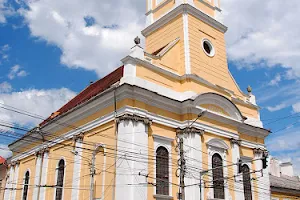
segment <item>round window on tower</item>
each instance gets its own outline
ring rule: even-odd
[[[213,57],[215,54],[215,50],[211,42],[207,39],[203,39],[202,42],[202,46],[203,50],[208,56]]]

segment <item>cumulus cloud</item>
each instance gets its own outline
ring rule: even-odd
[[[273,112],[281,110],[287,107],[288,106],[284,103],[282,103],[278,105],[271,107],[273,106],[268,106],[267,109],[271,112]]]
[[[100,77],[107,73],[120,64],[120,59],[128,53],[133,44],[133,40],[136,35],[140,35],[140,31],[144,28],[144,22],[145,2],[140,0],[108,0],[104,1],[94,0],[87,1],[79,0],[73,0],[71,4],[69,0],[42,0],[38,1],[26,1],[28,9],[19,10],[19,12],[25,19],[31,32],[31,35],[48,43],[59,47],[62,51],[61,62],[71,68],[83,68],[87,70],[95,71]]]
[[[292,106],[293,107],[293,111],[296,113],[299,113],[300,111],[300,102],[297,103]]]
[[[11,92],[13,88],[12,88],[11,84],[10,84],[7,82],[2,82],[4,83],[0,83],[0,95],[2,93],[6,93]]]
[[[290,77],[300,77],[300,66],[298,60],[300,53],[300,41],[291,38],[297,38],[300,33],[300,21],[294,19],[298,19],[300,15],[299,11],[300,7],[298,0],[282,1],[280,0],[264,1],[257,0],[245,1],[241,4],[239,0],[223,0],[224,17],[225,23],[229,28],[228,33],[226,34],[229,58],[231,60],[239,63],[245,67],[249,66],[254,67],[261,66],[266,67],[270,67],[278,65],[288,68]]]
[[[6,159],[12,156],[12,152],[9,150],[7,145],[1,144],[0,145],[0,156]]]
[[[25,110],[31,113],[37,114],[45,118],[58,109],[67,102],[75,96],[74,92],[70,90],[65,88],[60,88],[62,89],[58,89],[38,90],[34,89],[26,90],[18,92],[6,93],[0,93],[0,101],[1,105],[7,105],[15,107],[20,109]],[[9,123],[13,123],[21,125],[35,125],[41,121],[41,120],[16,113],[1,108],[0,115],[0,119],[4,121]],[[19,106],[22,105],[22,108]]]
[[[268,84],[270,86],[278,86],[278,85],[281,80],[281,76],[282,75],[278,74],[274,77],[275,78],[271,80]]]
[[[21,70],[21,67],[18,65],[16,65],[12,67],[8,75],[8,78],[11,80],[15,78],[16,77],[24,77],[28,75],[28,74],[25,70]]]

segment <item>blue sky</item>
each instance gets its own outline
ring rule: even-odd
[[[69,0],[0,0],[0,103],[5,103],[46,117],[88,85],[90,81],[96,80],[120,65],[120,60],[129,50],[133,43],[133,38],[140,33],[144,26],[144,20],[145,2],[138,0],[112,0],[102,1],[92,0],[87,3],[80,0],[74,0],[71,5]],[[292,161],[298,174],[300,174],[300,86],[300,68],[298,62],[300,54],[300,42],[294,39],[300,34],[299,24],[293,20],[298,18],[300,6],[297,0],[292,0],[283,4],[281,0],[263,1],[258,0],[248,1],[240,5],[238,0],[223,0],[224,23],[229,27],[226,37],[230,70],[243,91],[246,91],[247,86],[251,85],[261,110],[261,118],[266,128],[270,128],[273,132],[267,140],[267,144],[273,156],[277,157],[286,161]],[[0,120],[24,126],[33,126],[38,120],[0,110]],[[0,135],[0,146],[4,148],[12,140]],[[8,152],[0,151],[3,155]]]

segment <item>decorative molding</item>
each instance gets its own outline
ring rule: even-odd
[[[187,134],[191,133],[192,134],[196,134],[203,135],[205,131],[201,129],[199,129],[192,127],[188,127],[186,128],[177,128],[176,133],[179,134]]]
[[[133,114],[132,115],[128,114],[123,114],[125,115],[119,116],[117,117],[116,122],[119,123],[122,121],[126,121],[130,120],[132,121],[139,122],[139,121],[144,123],[146,125],[150,125],[152,124],[152,120],[148,119],[150,118],[143,117]]]
[[[226,152],[229,148],[227,144],[222,140],[217,138],[212,138],[214,139],[211,139],[207,142],[206,143],[209,147],[218,148],[216,149],[221,149]]]
[[[236,145],[241,146],[241,140],[239,139],[231,138],[230,140],[231,144],[238,144]]]
[[[204,13],[198,9],[188,4],[182,4],[170,11],[159,19],[146,28],[142,31],[143,36],[147,37],[150,34],[166,24],[173,19],[177,17],[177,16],[186,12],[187,13],[193,15],[197,18],[201,19],[204,23],[206,23],[210,25],[221,32],[224,33],[227,31],[227,27],[222,24],[213,18]]]
[[[78,142],[82,142],[84,138],[84,133],[79,133],[81,134],[75,135],[73,137],[73,141],[75,142],[80,141]]]

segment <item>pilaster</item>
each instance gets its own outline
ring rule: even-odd
[[[187,185],[193,185],[195,186],[186,187],[185,192],[186,195],[186,199],[200,199],[199,180],[200,176],[200,172],[203,168],[202,163],[202,135],[204,132],[203,130],[194,128],[186,128],[184,129],[177,129],[177,134],[182,136],[184,140],[184,151],[186,156],[187,165],[191,166],[195,166],[198,169],[200,169],[199,172],[191,172],[186,174],[185,183]],[[201,189],[203,195],[204,191],[204,184]]]
[[[244,199],[244,193],[242,189],[241,190],[242,181],[243,179],[242,174],[239,174],[238,167],[238,165],[234,165],[233,167],[234,175],[238,175],[235,179],[234,186],[235,200]],[[236,139],[232,138],[231,140],[232,152],[232,163],[238,163],[240,158],[240,150],[241,140]]]
[[[12,198],[10,199],[15,200],[16,196],[16,191],[18,190],[16,190],[18,186],[19,173],[19,169],[20,163],[21,162],[17,161],[12,164],[14,167],[14,175],[12,188],[14,188],[14,190],[12,192]]]
[[[126,199],[131,200],[147,199],[148,197],[147,193],[148,189],[147,181],[144,176],[139,176],[139,173],[148,174],[148,127],[151,123],[151,120],[137,115],[130,115],[126,114],[122,116],[119,116],[116,121],[118,125],[117,132],[117,158],[116,167],[116,185],[124,185],[121,187],[116,187],[115,192],[115,200],[124,200],[124,194],[126,194]],[[146,185],[137,187],[125,186],[129,184],[144,184]],[[131,159],[133,155],[135,158]]]
[[[49,149],[47,148],[46,147],[43,151],[43,162],[42,166],[41,181],[41,186],[43,186],[47,185],[48,166],[49,153]],[[46,192],[46,188],[45,187],[41,187],[40,190],[39,200],[45,200],[46,196],[45,197]]]
[[[80,190],[77,189],[80,187],[80,177],[81,173],[82,155],[83,152],[82,147],[83,143],[82,145],[84,135],[82,134],[80,134],[73,137],[74,144],[75,143],[73,152],[74,154],[74,162],[73,160],[74,165],[73,170],[74,168],[73,175],[72,190],[71,199],[74,200],[78,200],[79,198],[79,194]]]
[[[255,166],[255,170],[259,172],[256,172],[257,186],[258,200],[261,200],[270,199],[270,192],[263,189],[264,188],[270,188],[269,169],[269,167],[266,168],[268,169],[263,169],[262,161],[261,159],[263,158],[264,154],[267,154],[267,151],[263,149],[258,148],[254,148],[256,149],[253,149],[255,161],[254,160]],[[255,189],[254,187],[253,189]]]
[[[34,184],[35,186],[39,186],[40,184],[41,176],[42,162],[43,152],[42,150],[37,152],[36,153],[36,162],[35,169],[36,167],[35,171]],[[38,195],[40,187],[34,187],[33,190],[33,195],[32,199],[35,200],[39,200],[39,193]]]

